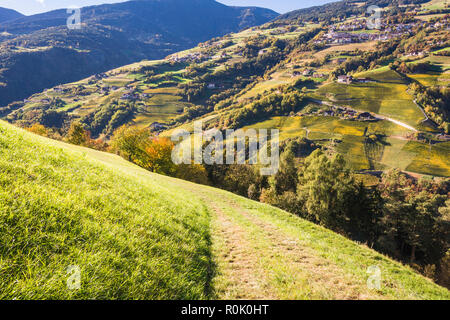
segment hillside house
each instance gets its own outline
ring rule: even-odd
[[[347,38],[341,38],[335,39],[333,43],[338,44],[349,44],[353,42],[352,40],[353,39],[349,37]]]
[[[100,74],[96,74],[92,77],[96,80],[100,80],[107,77],[105,73],[101,73]]]
[[[167,128],[165,124],[157,122],[155,122],[151,124],[149,128],[151,129],[149,130],[156,131],[165,130]]]
[[[372,121],[376,120],[376,118],[372,116],[369,112],[362,112],[364,113],[360,113],[357,117],[358,120],[363,121]]]
[[[259,49],[258,55],[262,55],[268,52],[268,49],[261,49],[260,51]]]
[[[102,87],[101,89],[101,93],[104,94],[109,94],[110,90],[110,88],[108,87]]]
[[[125,100],[134,101],[139,99],[139,95],[137,94],[130,93],[126,93],[122,95],[120,99],[123,100]]]
[[[347,84],[351,84],[353,81],[353,77],[351,76],[345,75],[341,75],[343,76],[339,76],[337,81],[338,83]]]

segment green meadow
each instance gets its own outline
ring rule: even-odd
[[[200,201],[182,190],[170,190],[163,186],[149,173],[141,172],[114,155],[98,154],[111,162],[107,165],[70,146],[25,133],[1,122],[0,127],[0,279],[0,299],[203,299],[208,297],[208,275],[211,267],[209,226],[210,216]],[[66,283],[68,265],[78,265],[81,270],[81,289],[77,291],[68,290]]]
[[[450,292],[406,267],[366,247],[281,210],[240,197],[224,191],[150,173],[114,155],[50,140],[0,122],[0,279],[0,299],[253,299],[450,299]],[[367,268],[378,265],[382,271],[382,285],[379,290],[369,289],[366,283],[368,278]],[[81,284],[78,290],[67,286],[69,266],[78,266],[81,273]]]

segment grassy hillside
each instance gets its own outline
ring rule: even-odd
[[[137,172],[126,174],[118,172],[79,152],[68,151],[68,147],[23,133],[2,124],[0,141],[1,167],[0,213],[1,219],[0,299],[39,299],[84,298],[103,299],[107,298],[130,299],[199,299],[208,297],[208,274],[210,267],[209,215],[198,199],[191,199],[182,189],[174,195],[173,191],[160,186],[157,179],[149,177],[140,178]],[[82,270],[82,289],[78,292],[71,292],[66,289],[66,268],[70,265],[79,265]],[[128,166],[109,154],[120,170]]]
[[[91,77],[63,85],[34,94],[18,105],[17,110],[8,116],[9,121],[16,122],[26,126],[36,122],[36,115],[51,111],[57,112],[69,122],[76,120],[85,116],[92,115],[100,109],[115,103],[125,102],[137,104],[137,108],[127,124],[148,127],[154,122],[160,122],[168,124],[183,112],[185,108],[191,108],[197,105],[205,105],[206,97],[220,93],[225,88],[218,88],[221,83],[226,89],[230,89],[234,83],[227,83],[227,79],[210,80],[217,84],[217,88],[207,90],[204,97],[194,103],[189,102],[181,97],[182,91],[178,86],[182,84],[190,83],[200,75],[205,73],[213,75],[232,64],[247,61],[240,53],[245,41],[258,34],[273,32],[278,28],[272,28],[256,31],[250,29],[237,33],[232,33],[228,37],[215,39],[191,49],[179,52],[162,60],[145,60],[108,71],[100,77]],[[106,134],[105,128],[112,117],[112,114],[98,130],[89,128],[93,135]],[[290,73],[286,79],[279,79],[269,84],[273,87],[291,82],[292,78]],[[193,66],[200,66],[206,70],[190,76],[186,75],[188,69]],[[294,32],[288,34],[295,38],[313,26],[298,27]],[[122,99],[123,95],[132,92],[140,95],[137,99]],[[284,33],[275,36],[279,38],[286,36],[286,30],[282,29]],[[52,99],[60,100],[60,105],[55,106]],[[258,93],[253,90],[247,96],[252,97]],[[58,125],[50,122],[47,126],[54,127]],[[0,110],[0,114],[6,115],[8,111]],[[267,86],[262,86],[261,91],[267,90]]]
[[[116,156],[41,138],[0,121],[0,292],[0,299],[199,299],[222,298],[327,299],[450,299],[450,292],[405,267],[365,247],[283,211],[219,190],[149,173]],[[81,271],[81,289],[70,291],[66,286],[68,265],[78,265]],[[382,286],[380,290],[367,289],[368,266],[380,266],[382,273]]]

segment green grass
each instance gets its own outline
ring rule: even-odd
[[[197,299],[247,297],[291,299],[333,299],[342,297],[356,299],[450,299],[450,292],[404,266],[330,231],[278,209],[242,198],[224,191],[150,173],[127,162],[117,156],[45,139],[0,121],[0,278],[0,299]],[[379,291],[366,288],[367,267],[378,264],[382,271],[382,287]],[[69,290],[66,285],[68,265],[78,265],[81,271],[81,289]],[[254,279],[256,287],[251,286],[247,279]],[[236,245],[243,251],[233,251]]]
[[[385,68],[376,71],[359,74],[358,77],[369,77],[377,81],[376,82],[366,83],[355,83],[350,85],[335,83],[331,83],[323,86],[317,90],[316,94],[320,95],[322,99],[326,98],[339,105],[344,105],[359,110],[367,111],[387,116],[406,123],[412,126],[417,126],[424,118],[422,113],[418,107],[414,104],[413,99],[407,92],[408,83],[396,73]]]
[[[262,94],[266,91],[270,91],[271,89],[276,88],[282,85],[284,85],[293,81],[292,79],[270,79],[272,80],[263,81],[258,83],[251,89],[239,98],[241,99],[252,98],[258,95],[258,94]]]
[[[279,296],[286,298],[296,295],[296,298],[305,299],[316,299],[333,298],[339,288],[333,285],[325,290],[315,287],[311,281],[314,272],[323,282],[330,278],[335,281],[332,274],[323,274],[321,271],[323,264],[331,268],[335,268],[336,274],[343,273],[339,281],[352,283],[355,287],[365,283],[367,276],[367,267],[377,265],[382,270],[383,286],[381,290],[365,292],[360,287],[361,291],[353,292],[351,288],[344,289],[349,295],[356,294],[362,295],[367,294],[369,299],[372,295],[392,299],[420,299],[426,296],[436,298],[441,296],[440,289],[430,291],[429,282],[420,282],[423,278],[411,270],[365,247],[355,243],[304,220],[300,219],[281,210],[273,208],[267,205],[249,201],[243,198],[229,195],[223,195],[223,202],[229,202],[233,204],[232,208],[222,208],[229,211],[231,216],[242,228],[246,228],[251,235],[249,241],[254,247],[259,249],[258,254],[260,258],[260,268],[264,269],[269,278],[268,282],[273,284]],[[280,249],[271,257],[270,247],[271,235],[279,231],[288,239],[294,239],[306,249],[301,255],[306,259],[311,249],[315,254],[316,267],[310,270],[306,267],[296,270],[295,265],[289,265],[289,259],[296,259]],[[274,227],[263,229],[262,225],[267,225]]]
[[[406,170],[426,174],[438,175],[447,177],[450,176],[450,163],[449,159],[450,151],[450,142],[436,144],[431,146],[413,141],[411,141],[401,150],[416,154],[416,156],[412,162],[406,168]]]
[[[333,148],[336,152],[341,153],[349,164],[355,170],[362,170],[371,169],[366,154],[364,132],[367,135],[374,134],[385,136],[384,142],[380,146],[379,155],[374,164],[376,170],[383,170],[393,168],[424,174],[439,176],[450,176],[449,143],[436,144],[430,149],[428,145],[420,142],[408,142],[403,136],[411,132],[403,127],[386,120],[374,122],[364,122],[345,120],[334,117],[308,116],[298,117],[286,117],[273,117],[269,119],[243,128],[266,129],[280,129],[280,140],[301,137],[305,137],[318,143]],[[329,141],[322,141],[331,139],[340,140],[333,146]]]
[[[448,0],[431,0],[431,1],[424,3],[421,5],[422,9],[428,10],[443,9],[444,9],[446,4],[448,4]]]
[[[426,86],[447,85],[450,80],[450,73],[427,73],[425,74],[408,74],[408,77],[417,81],[423,85]]]
[[[450,47],[445,47],[447,48],[440,49],[433,52],[431,53],[437,53],[441,52],[450,51]]]
[[[407,140],[403,140],[392,138],[387,138],[385,141],[387,146],[384,151],[383,158],[382,156],[381,163],[388,167],[398,168],[402,170],[406,170],[406,169],[412,162],[415,156],[415,154],[406,150],[403,150],[404,146],[409,142]]]
[[[112,155],[91,152],[107,160],[112,168],[79,151],[71,151],[72,147],[23,132],[0,122],[0,251],[0,299],[203,299],[208,297],[209,275],[211,265],[210,256],[209,223],[210,217],[199,200],[191,198],[186,192],[166,189],[160,183],[161,178],[139,170],[129,170],[132,166]],[[81,270],[82,285],[79,291],[68,291],[66,284],[68,265],[78,265]]]
[[[443,72],[450,70],[450,57],[448,56],[430,55],[424,58],[413,62],[414,63],[430,62],[433,66]]]
[[[113,79],[104,79],[103,82],[108,85],[111,86],[117,86],[122,87],[127,85],[133,82],[133,80],[131,79],[122,78],[124,79],[115,78],[111,78]]]

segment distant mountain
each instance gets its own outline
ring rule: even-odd
[[[0,7],[0,23],[16,19],[23,17],[24,16],[20,13],[14,10]]]
[[[345,0],[334,2],[319,6],[310,7],[289,12],[278,17],[278,20],[298,20],[324,22],[330,22],[330,19],[339,18],[346,18],[356,14],[358,15],[366,12],[368,7],[372,5],[376,5],[382,8],[389,6],[405,5],[410,4],[418,4],[427,2],[431,0],[369,0],[365,1],[357,0]]]
[[[4,105],[12,101],[22,99],[45,88],[62,83],[75,81],[87,76],[142,59],[158,59],[180,50],[192,47],[201,42],[246,28],[264,23],[277,17],[277,13],[271,10],[253,7],[230,7],[211,0],[141,0],[121,3],[87,7],[81,10],[82,29],[78,30],[69,30],[66,25],[69,15],[66,10],[58,10],[31,16],[24,16],[16,20],[0,23],[0,73],[0,105]]]

